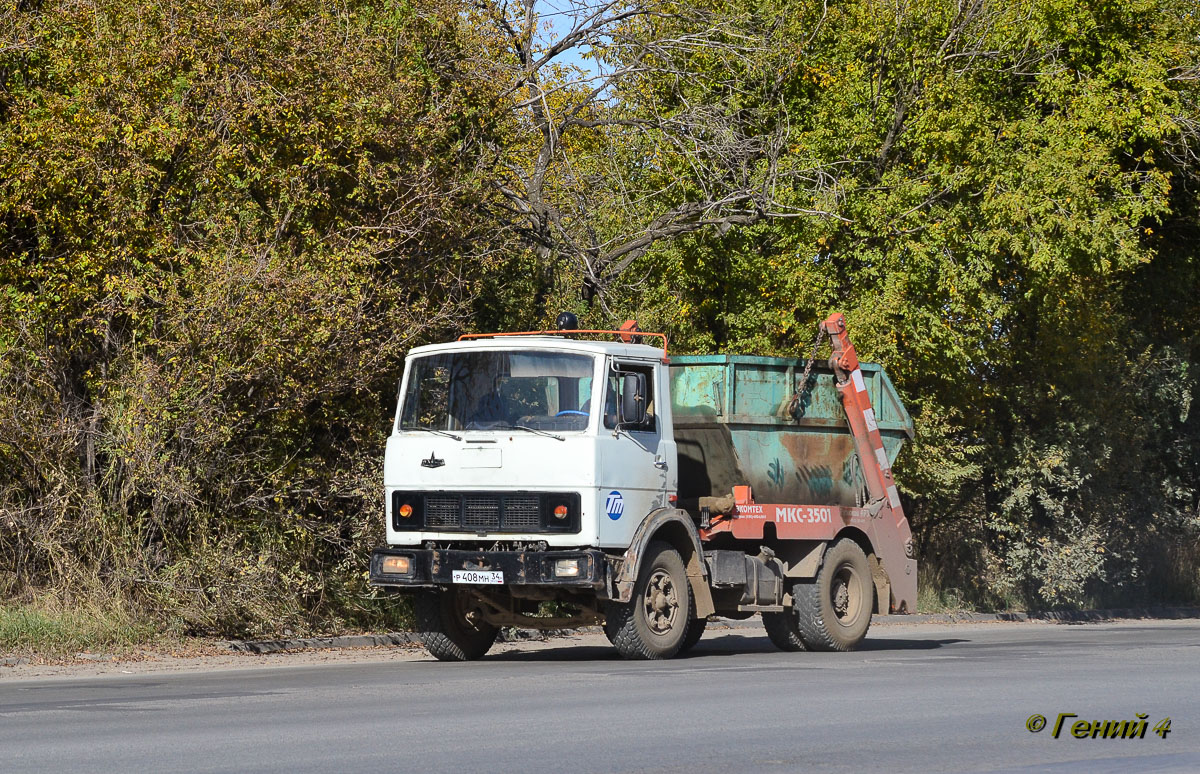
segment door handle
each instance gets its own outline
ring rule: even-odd
[[[665,470],[669,467],[665,459],[662,455],[655,456],[654,465],[655,467],[661,470]]]

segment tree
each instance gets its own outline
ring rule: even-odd
[[[774,43],[771,25],[760,24],[750,9],[711,9],[660,2],[571,3],[558,36],[547,34],[534,1],[518,4],[481,2],[472,22],[495,29],[497,50],[487,52],[509,99],[500,107],[516,116],[521,133],[514,143],[496,152],[504,174],[498,184],[506,202],[499,219],[516,230],[536,256],[534,271],[546,275],[545,285],[565,285],[589,303],[596,300],[607,318],[616,314],[605,300],[613,290],[638,283],[625,273],[657,243],[708,228],[723,232],[768,218],[826,213],[821,204],[785,208],[776,194],[780,187],[807,187],[818,200],[830,181],[826,171],[783,164],[785,125],[780,119],[780,85],[773,73],[781,53],[761,45],[760,35]],[[576,63],[562,63],[573,54]]]
[[[450,2],[263,5],[245,2],[163,4],[146,2],[48,3],[9,12],[0,63],[4,88],[0,100],[0,445],[0,563],[15,570],[0,595],[96,593],[165,611],[196,631],[248,631],[338,616],[356,605],[368,545],[379,538],[377,476],[383,433],[405,349],[464,325],[496,244],[480,218],[489,195],[478,166],[491,135],[478,119],[497,97],[463,53],[481,45]]]
[[[762,15],[783,20],[763,47],[789,54],[779,65],[783,165],[830,171],[827,186],[775,190],[775,198],[798,211],[828,209],[836,216],[771,219],[721,235],[698,234],[657,250],[632,269],[652,275],[652,291],[625,298],[649,321],[674,332],[685,348],[798,353],[829,310],[846,312],[861,352],[886,364],[918,420],[918,440],[902,458],[900,476],[927,563],[948,582],[994,602],[999,597],[1039,604],[1079,603],[1118,582],[1130,585],[1159,552],[1141,538],[1157,530],[1172,534],[1195,521],[1197,494],[1189,485],[1197,444],[1190,411],[1196,340],[1174,321],[1194,320],[1194,260],[1185,238],[1194,214],[1195,18],[1186,7],[1169,3],[1038,2],[1017,3],[785,3]],[[1133,300],[1152,306],[1169,301],[1148,327]],[[1166,276],[1181,290],[1157,295]]]

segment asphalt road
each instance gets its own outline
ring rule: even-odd
[[[579,774],[594,772],[876,772],[881,771],[1200,772],[1200,621],[1094,625],[1013,624],[875,627],[863,650],[850,654],[779,653],[756,628],[709,633],[691,656],[669,662],[622,662],[598,635],[527,647],[463,665],[416,661],[23,681],[0,679],[0,772],[377,772]],[[1074,739],[1069,728],[1076,720],[1136,720],[1136,712],[1148,716],[1145,739]],[[1037,712],[1049,720],[1040,734],[1026,730],[1027,718]],[[1162,739],[1151,728],[1169,715],[1172,730]],[[1059,734],[1052,737],[1058,713],[1073,713]]]

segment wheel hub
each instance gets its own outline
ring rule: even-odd
[[[834,576],[831,590],[831,599],[834,616],[840,621],[844,622],[854,619],[858,614],[861,603],[860,594],[854,585],[855,577],[852,570],[844,568]]]
[[[679,614],[679,604],[677,590],[669,575],[664,571],[658,570],[651,577],[643,597],[643,607],[647,624],[651,631],[660,635],[670,633]]]
[[[837,586],[834,597],[834,608],[839,618],[844,618],[848,610],[849,604],[849,593],[846,585],[843,583]]]
[[[469,627],[476,630],[482,629],[486,622],[485,616],[482,604],[467,593],[459,592],[455,599],[455,610],[460,619]]]

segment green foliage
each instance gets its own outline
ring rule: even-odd
[[[1200,435],[1189,411],[1197,356],[1195,226],[1197,21],[1189,5],[1170,2],[1086,3],[1042,0],[1007,4],[922,2],[902,4],[785,2],[765,8],[725,2],[717,12],[738,30],[765,41],[745,54],[737,97],[711,90],[726,74],[706,75],[719,59],[681,54],[676,69],[697,72],[682,89],[686,97],[768,125],[767,116],[784,123],[790,176],[778,174],[771,214],[749,228],[699,233],[661,248],[635,269],[650,274],[657,290],[629,294],[644,323],[669,330],[684,350],[805,354],[817,321],[833,310],[845,312],[862,356],[886,364],[916,420],[918,438],[901,457],[898,475],[924,554],[941,580],[980,604],[1073,605],[1104,598],[1160,597],[1164,589],[1147,587],[1143,570],[1161,555],[1161,536],[1196,540]],[[628,94],[645,111],[674,82]],[[780,19],[766,28],[752,19]]]
[[[1200,352],[1198,35],[1194,7],[1178,0],[967,2],[651,2],[594,40],[592,55],[611,69],[638,63],[595,99],[569,67],[548,66],[532,77],[496,25],[504,8],[448,1],[319,3],[7,2],[0,48],[0,568],[0,596],[15,610],[37,598],[68,613],[84,599],[120,600],[126,621],[161,620],[170,631],[248,635],[403,623],[404,609],[376,601],[362,578],[369,549],[381,539],[381,446],[405,350],[468,329],[537,329],[568,308],[598,328],[632,317],[671,334],[675,351],[805,354],[821,318],[842,310],[863,358],[885,363],[919,430],[897,469],[927,580],[955,594],[925,597],[924,605],[1059,605],[1197,598],[1196,547],[1200,534],[1200,420],[1193,406]],[[9,618],[0,646],[53,625]]]
[[[467,67],[461,48],[479,45],[451,5],[291,3],[279,6],[236,3],[53,3],[10,11],[0,63],[4,87],[0,126],[0,349],[0,509],[0,564],[13,571],[5,595],[106,593],[177,618],[189,632],[254,634],[386,619],[392,606],[377,605],[363,580],[368,550],[382,538],[378,458],[405,349],[462,326],[490,268],[488,239],[475,213],[487,200],[474,166],[495,131],[481,122],[495,96]]]

